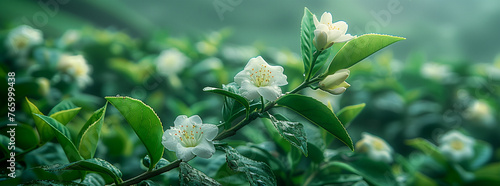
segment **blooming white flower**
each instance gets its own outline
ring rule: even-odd
[[[288,85],[287,76],[283,74],[283,67],[279,66],[272,66],[267,63],[261,56],[259,56],[249,60],[249,61],[245,68],[234,77],[234,81],[240,86],[240,94],[247,99],[252,100],[260,97],[261,96],[267,100],[273,101],[283,94],[279,86]]]
[[[89,75],[90,71],[90,69],[86,61],[82,55],[73,55],[61,54],[61,55],[58,62],[57,67],[60,71],[69,75],[75,79],[80,87],[84,87],[88,84],[92,82],[92,80]]]
[[[189,60],[189,58],[184,55],[184,54],[176,49],[169,49],[161,52],[161,54],[157,57],[156,62],[156,64],[157,72],[161,74],[166,76],[175,75],[179,73],[186,67]]]
[[[41,44],[43,40],[41,31],[37,29],[35,29],[27,25],[22,25],[17,27],[10,32],[9,33],[6,40],[6,44],[11,53],[15,54],[16,55],[24,55],[30,47],[36,45]]]
[[[321,17],[321,21],[320,19],[319,22],[315,14],[313,17],[314,23],[316,28],[314,32],[315,36],[313,40],[313,44],[314,44],[317,50],[324,50],[332,46],[335,43],[346,42],[356,37],[349,34],[346,34],[348,27],[347,23],[343,21],[339,21],[332,24],[332,15],[328,12],[324,12]]]
[[[420,70],[422,76],[426,78],[431,79],[438,81],[442,81],[449,78],[453,76],[453,74],[449,66],[432,62],[428,62],[428,63],[423,64]]]
[[[439,149],[442,153],[444,155],[453,161],[458,162],[472,158],[474,154],[473,146],[475,142],[473,141],[475,140],[457,131],[454,130],[447,133],[440,137],[438,141],[440,145]]]
[[[348,77],[350,75],[350,71],[347,69],[341,69],[334,73],[334,74],[327,76],[324,80],[320,81],[319,85],[321,89],[335,95],[342,94],[350,85],[345,81]]]
[[[391,163],[392,161],[392,148],[382,139],[376,136],[367,133],[363,133],[362,136],[362,140],[358,141],[356,144],[356,148],[357,148],[359,152],[367,153],[368,157],[373,160],[378,161],[386,162],[387,163]]]
[[[493,113],[491,108],[486,101],[482,100],[475,100],[465,111],[464,116],[468,119],[470,119],[480,123],[480,124],[491,127],[494,125],[495,121]]]
[[[218,134],[218,129],[215,125],[209,124],[202,124],[201,118],[197,115],[192,116],[188,118],[186,115],[179,115],[174,122],[174,126],[164,132],[162,139],[162,143],[168,150],[176,152],[176,156],[183,161],[188,161],[197,156],[204,158],[210,158],[213,154],[215,152],[215,148],[212,141]]]

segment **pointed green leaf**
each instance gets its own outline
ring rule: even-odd
[[[383,162],[377,162],[366,158],[362,158],[355,161],[349,162],[344,162],[334,161],[330,162],[324,166],[325,168],[334,167],[338,167],[359,175],[363,177],[367,181],[374,185],[382,186],[391,185],[397,185],[396,179],[392,172],[391,167],[387,164]]]
[[[333,47],[330,47],[330,48],[323,50],[316,60],[315,65],[312,70],[311,75],[312,76],[316,75],[317,72],[323,68],[326,62],[332,53]]]
[[[447,159],[438,149],[436,146],[425,139],[420,138],[416,138],[416,139],[407,140],[406,143],[407,144],[422,151],[423,152],[428,155],[435,159],[435,160],[443,165],[446,165]]]
[[[114,180],[115,184],[118,184],[124,181],[121,180],[122,175],[121,171],[114,166],[110,163],[104,160],[97,158],[93,159],[90,159],[77,161],[69,164],[61,165],[57,164],[42,168],[47,171],[56,172],[66,170],[70,170],[89,171],[99,173],[101,173],[109,176]]]
[[[279,98],[276,102],[278,107],[279,106],[285,107],[293,111],[302,116],[311,122],[321,127],[333,135],[353,150],[353,144],[351,139],[347,132],[342,124],[333,112],[325,105],[317,100],[313,98],[301,95],[293,94],[289,94]]]
[[[63,125],[53,118],[47,116],[36,114],[35,115],[44,121],[47,125],[51,127],[58,141],[62,147],[67,157],[70,162],[74,162],[83,159],[79,153],[77,149],[71,140],[71,138],[69,130]]]
[[[235,100],[241,104],[246,108],[246,117],[248,117],[249,116],[250,106],[247,100],[241,96],[223,89],[216,88],[210,87],[205,87],[203,90],[203,91],[208,92],[210,92],[226,96]]]
[[[313,14],[306,8],[304,8],[304,14],[301,23],[301,54],[304,65],[305,72],[308,73],[312,63],[313,57],[313,55],[315,48],[313,44],[314,34],[315,27],[313,19]],[[310,74],[306,74],[307,77]]]
[[[100,136],[101,128],[102,127],[107,106],[107,101],[104,106],[93,113],[93,114],[90,118],[85,124],[80,131],[77,138],[78,149],[82,157],[86,159],[90,159],[93,158],[95,153]]]
[[[79,112],[81,108],[76,106],[69,100],[64,100],[58,104],[54,107],[53,107],[49,113],[49,116],[55,119],[61,123],[61,124],[65,125],[75,117]]]
[[[46,142],[51,140],[54,136],[54,134],[51,127],[47,124],[40,118],[36,116],[36,114],[43,115],[43,113],[39,111],[39,110],[36,105],[29,101],[29,100],[26,96],[26,100],[30,109],[36,127],[40,138],[40,144],[45,144]]]
[[[365,34],[354,39],[345,44],[336,55],[331,62],[326,75],[334,74],[338,70],[348,68],[381,49],[391,44],[406,38],[400,37],[387,35],[373,34]]]
[[[338,118],[344,126],[346,129],[350,124],[350,123],[364,108],[366,104],[364,103],[361,104],[348,106],[347,106],[341,109],[337,114]]]
[[[268,116],[274,126],[281,136],[284,138],[294,146],[301,150],[303,154],[307,157],[308,156],[307,145],[307,141],[306,134],[304,128],[302,124],[298,122],[292,122],[285,118],[278,115],[276,117],[268,113]]]
[[[180,172],[179,176],[180,181],[180,185],[186,185],[215,186],[220,186],[221,184],[212,178],[209,177],[202,172],[191,167],[188,163],[182,162],[181,162],[179,168],[180,166]]]
[[[486,183],[488,183],[492,185],[496,185],[500,184],[500,177],[497,175],[500,175],[500,162],[496,162],[487,165],[474,172],[476,181],[482,181]]]
[[[87,186],[101,186],[106,184],[106,183],[102,176],[98,174],[94,173],[90,173],[85,175],[85,178],[81,183]]]
[[[276,185],[276,179],[272,171],[268,165],[262,162],[258,162],[247,158],[238,153],[235,149],[229,146],[224,146],[220,147],[226,152],[226,160],[230,168],[235,171],[245,173],[247,178],[251,185]]]
[[[107,100],[122,114],[133,129],[141,141],[145,146],[152,161],[148,170],[152,170],[161,158],[163,154],[164,147],[161,143],[163,133],[163,129],[162,124],[159,118],[152,108],[142,102],[142,101],[128,97],[106,97]]]
[[[70,100],[67,99],[62,101],[52,108],[48,115],[52,115],[58,112],[65,110],[69,110],[73,109],[78,108],[77,106],[73,104]]]
[[[12,128],[15,128],[15,133],[16,137],[19,136],[23,136],[15,139],[15,144],[16,148],[21,148],[19,149],[26,150],[35,147],[39,142],[39,138],[36,132],[32,126],[26,124],[18,123],[17,126],[13,127],[5,125],[0,127],[0,134],[5,136],[9,140],[6,140],[10,142],[10,138],[9,138],[12,133],[8,133],[10,132]]]

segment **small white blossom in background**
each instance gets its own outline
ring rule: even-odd
[[[340,21],[333,23],[332,20],[332,15],[328,12],[324,12],[321,17],[321,20],[318,21],[316,15],[313,15],[314,23],[316,28],[314,32],[315,36],[313,40],[313,44],[314,44],[317,50],[321,51],[331,47],[335,43],[346,42],[356,37],[346,33],[348,28],[348,24],[344,21]]]
[[[350,71],[347,69],[341,69],[334,73],[334,74],[327,76],[324,80],[320,81],[319,85],[321,89],[332,94],[337,95],[341,94],[346,91],[347,88],[351,86],[345,81],[348,77],[350,75]]]
[[[73,55],[61,54],[61,55],[58,62],[57,67],[61,72],[69,75],[75,79],[79,86],[80,87],[84,87],[92,82],[92,80],[89,75],[90,71],[90,69],[86,61],[82,55]]]
[[[164,132],[162,139],[162,143],[168,150],[176,152],[176,156],[183,161],[188,161],[192,159],[196,156],[209,159],[214,153],[216,151],[212,141],[218,134],[218,129],[215,125],[209,124],[203,124],[201,118],[197,115],[192,116],[188,118],[186,115],[179,115],[174,122],[174,126]]]
[[[362,135],[362,139],[356,143],[356,147],[358,150],[358,152],[367,153],[368,157],[373,160],[376,161],[381,161],[387,163],[391,163],[393,159],[392,158],[392,153],[393,151],[391,147],[382,139],[376,136],[367,133],[363,133]]]
[[[222,48],[222,55],[227,59],[233,61],[245,61],[248,59],[258,55],[259,52],[258,51],[255,47],[249,46],[224,46],[226,47]]]
[[[492,127],[495,123],[495,121],[492,109],[488,104],[488,103],[483,100],[476,100],[465,110],[464,115],[467,119],[473,120],[476,122],[485,126]]]
[[[161,52],[161,53],[156,59],[156,68],[158,73],[163,75],[166,76],[175,75],[181,72],[186,67],[188,62],[189,62],[189,58],[187,57],[181,52],[176,49],[169,49]]]
[[[36,81],[39,87],[38,92],[43,96],[45,96],[49,94],[50,90],[50,82],[47,78],[41,77],[39,78],[37,78]]]
[[[474,156],[474,152],[473,147],[475,142],[474,139],[467,136],[457,131],[454,130],[447,133],[440,137],[438,141],[440,145],[439,149],[443,155],[450,159],[451,161],[458,162],[472,158]]]
[[[65,32],[58,42],[58,46],[62,48],[69,46],[74,44],[80,40],[81,36],[79,31],[75,30],[69,30]]]
[[[274,101],[283,94],[279,86],[283,86],[288,84],[287,80],[287,76],[283,74],[284,69],[280,66],[272,66],[267,63],[261,56],[258,56],[249,60],[248,64],[245,66],[244,70],[240,72],[234,77],[234,81],[240,86],[240,94],[244,97],[249,100],[253,100],[258,98],[261,96],[265,99],[270,101]]]
[[[6,42],[5,44],[12,54],[19,55],[25,55],[29,48],[35,45],[41,44],[43,41],[42,31],[38,30],[26,25],[21,25],[10,31],[8,35],[7,36]]]
[[[454,75],[449,66],[447,65],[430,62],[423,64],[420,70],[422,76],[426,78],[442,82],[450,78]]]

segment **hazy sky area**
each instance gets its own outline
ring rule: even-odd
[[[0,3],[0,21],[3,28],[12,27],[27,20],[36,26],[35,17],[46,23],[39,27],[46,35],[55,36],[70,28],[79,29],[86,24],[92,24],[101,28],[111,28],[124,31],[137,37],[145,36],[153,30],[166,29],[174,36],[196,36],[200,34],[225,28],[230,28],[235,32],[228,42],[244,45],[251,45],[256,42],[279,48],[286,48],[298,53],[299,48],[300,21],[306,6],[314,13],[319,15],[326,11],[332,12],[335,20],[345,20],[349,25],[349,33],[357,35],[374,32],[402,36],[408,39],[390,47],[398,59],[403,60],[413,51],[422,51],[426,53],[429,60],[465,60],[477,62],[491,62],[500,52],[498,42],[500,38],[500,1],[494,0],[437,0],[359,0],[343,1],[339,0],[327,1],[314,0],[304,1],[227,0],[183,1],[144,1],[128,0],[103,2],[99,1],[52,0],[46,1],[37,1],[19,0]],[[43,6],[43,3],[53,6]],[[43,13],[48,19],[44,20]]]

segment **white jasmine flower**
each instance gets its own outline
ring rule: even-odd
[[[12,53],[16,55],[23,55],[27,52],[29,48],[35,45],[41,44],[43,42],[42,33],[39,29],[35,29],[27,25],[22,25],[17,27],[10,32],[9,33],[6,40],[6,44],[10,51]]]
[[[58,44],[59,47],[64,47],[72,45],[77,42],[80,38],[81,36],[79,32],[80,31],[74,30],[69,30],[65,32],[59,41]]]
[[[473,146],[474,144],[474,139],[471,138],[457,131],[450,131],[439,138],[438,142],[440,143],[439,149],[442,153],[444,155],[454,162],[458,162],[472,158],[474,154]]]
[[[454,75],[453,74],[449,66],[442,64],[441,64],[430,62],[423,64],[420,71],[421,71],[421,75],[426,78],[438,81],[442,81],[449,78]]]
[[[50,82],[47,78],[41,77],[39,78],[37,78],[36,81],[39,87],[38,92],[43,96],[47,96],[50,91]]]
[[[181,52],[176,49],[169,49],[161,52],[161,54],[157,57],[156,62],[156,64],[157,72],[161,74],[166,76],[175,75],[181,72],[186,66],[189,60],[189,58],[187,57]]]
[[[183,161],[188,161],[197,156],[204,158],[210,158],[214,154],[215,150],[212,140],[216,137],[218,133],[218,129],[215,125],[209,124],[202,124],[201,118],[197,115],[192,116],[188,118],[188,117],[184,115],[179,115],[174,122],[174,126],[164,132],[162,139],[162,143],[168,150],[176,152],[176,156]]]
[[[356,37],[349,34],[346,34],[348,27],[347,23],[343,21],[339,21],[332,24],[332,17],[331,13],[326,12],[322,14],[320,22],[314,14],[313,16],[314,22],[316,29],[314,32],[315,36],[313,42],[317,50],[324,50],[332,46],[335,43],[346,42]]]
[[[259,98],[261,95],[265,100],[273,101],[283,94],[279,86],[288,85],[287,76],[283,74],[284,69],[280,66],[272,66],[267,63],[261,56],[258,56],[249,60],[248,64],[245,66],[244,70],[240,72],[234,77],[234,81],[241,87],[240,90],[241,95],[247,99],[251,100]]]
[[[82,55],[73,55],[61,54],[57,66],[58,69],[62,72],[69,75],[75,79],[80,87],[84,87],[88,84],[92,82],[92,81],[89,75],[90,71],[90,69],[86,61]]]
[[[358,141],[356,144],[356,148],[357,148],[359,152],[367,153],[368,157],[373,160],[378,161],[386,162],[387,163],[391,163],[392,161],[392,149],[384,140],[380,138],[367,133],[363,133],[362,136],[362,140]]]
[[[492,110],[488,103],[483,100],[475,100],[465,111],[465,117],[472,120],[477,121],[481,124],[485,125],[486,126],[490,126],[494,125],[494,118]]]
[[[350,85],[345,81],[348,77],[350,75],[350,71],[347,69],[341,69],[334,73],[334,74],[327,76],[324,80],[320,81],[319,85],[321,89],[330,93],[336,95],[342,94]]]

